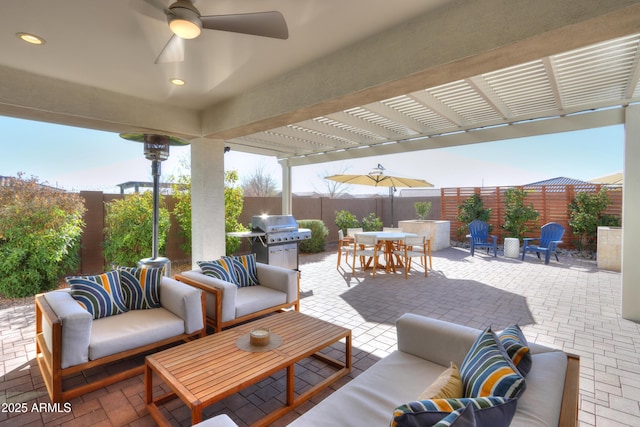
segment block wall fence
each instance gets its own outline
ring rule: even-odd
[[[442,219],[451,221],[451,240],[458,240],[457,231],[461,224],[457,221],[458,207],[464,200],[474,193],[480,195],[485,206],[492,209],[490,221],[493,226],[492,233],[498,235],[501,244],[505,235],[500,227],[504,213],[504,191],[511,187],[469,187],[467,188],[442,188],[440,196],[420,197],[394,197],[393,202],[393,223],[397,224],[400,220],[416,219],[415,202],[430,201],[432,206],[428,219]],[[335,222],[335,211],[347,210],[355,215],[359,220],[373,212],[382,219],[385,226],[391,226],[391,199],[387,196],[363,198],[347,198],[333,199],[325,197],[292,197],[292,214],[297,219],[321,219],[330,231],[326,242],[330,244],[338,241],[338,231]],[[109,261],[104,259],[102,249],[104,227],[105,203],[127,196],[118,194],[107,194],[97,191],[84,191],[79,194],[84,198],[86,210],[84,219],[85,225],[81,243],[81,274],[92,274],[104,271]],[[545,186],[529,193],[526,199],[527,203],[532,203],[541,216],[537,223],[532,225],[535,229],[531,237],[536,236],[540,226],[547,222],[554,221],[561,223],[568,229],[565,235],[566,248],[571,246],[573,237],[568,226],[567,204],[574,198],[577,191],[599,191],[600,186],[593,185],[586,188],[579,188],[575,186]],[[249,227],[253,215],[267,214],[274,215],[282,214],[280,197],[246,197],[239,222]],[[190,262],[190,256],[186,255],[180,248],[182,240],[178,233],[179,227],[172,215],[165,256],[174,262]],[[606,213],[621,216],[622,208],[622,190],[618,188],[608,192],[611,203]],[[172,212],[175,202],[170,195],[164,197],[167,208]],[[246,252],[251,249],[246,241],[241,247],[240,252]]]

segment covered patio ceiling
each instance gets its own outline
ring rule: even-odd
[[[640,100],[639,78],[640,0],[541,0],[535,1],[465,0],[369,0],[292,2],[288,0],[201,0],[194,2],[203,15],[257,12],[277,9],[285,16],[290,38],[282,40],[209,30],[196,39],[186,41],[183,61],[153,64],[171,34],[161,7],[171,5],[171,0],[56,1],[26,0],[4,4],[0,20],[0,115],[116,132],[162,132],[193,140],[220,141],[234,150],[274,156],[291,166],[474,143],[624,123],[622,107]],[[47,39],[43,46],[27,46],[14,35],[20,32],[32,32]],[[182,88],[168,84],[173,76],[188,81]]]
[[[633,34],[570,51],[417,91],[276,128],[229,140],[237,150],[262,151],[264,146],[281,157],[288,158],[292,165],[314,163],[319,159],[344,159],[369,155],[388,154],[458,145],[467,143],[559,132],[623,123],[622,107],[640,100],[640,34]]]

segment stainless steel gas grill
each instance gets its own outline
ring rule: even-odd
[[[311,230],[307,229],[299,228],[296,219],[291,215],[263,215],[259,216],[253,216],[251,224],[252,231],[241,237],[249,237],[252,244],[252,250],[256,255],[256,260],[263,263],[291,269],[298,270],[298,263],[299,241],[311,239]]]

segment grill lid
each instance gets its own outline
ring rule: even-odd
[[[260,215],[252,217],[252,229],[255,231],[261,231],[267,233],[272,233],[296,231],[298,230],[298,225],[295,219],[292,215]]]

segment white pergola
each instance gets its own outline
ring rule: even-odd
[[[4,5],[0,20],[0,79],[0,114],[115,132],[142,132],[165,133],[189,139],[192,144],[193,260],[215,257],[224,253],[223,170],[225,145],[234,150],[276,156],[283,167],[283,212],[291,212],[291,168],[299,165],[445,147],[621,124],[625,126],[625,169],[623,249],[623,317],[640,321],[640,266],[634,266],[633,255],[640,252],[640,222],[634,217],[640,206],[640,174],[634,160],[640,158],[640,97],[639,80],[640,0],[474,0],[405,0],[398,2],[371,0],[296,2],[284,0],[196,2],[203,15],[280,10],[288,23],[290,36],[286,41],[210,31],[187,43],[184,62],[165,64],[152,63],[169,36],[164,17],[145,0],[79,1],[25,0]],[[26,46],[13,35],[22,31],[44,36],[48,43],[40,47]],[[189,83],[179,90],[167,83],[170,77],[182,77]]]

